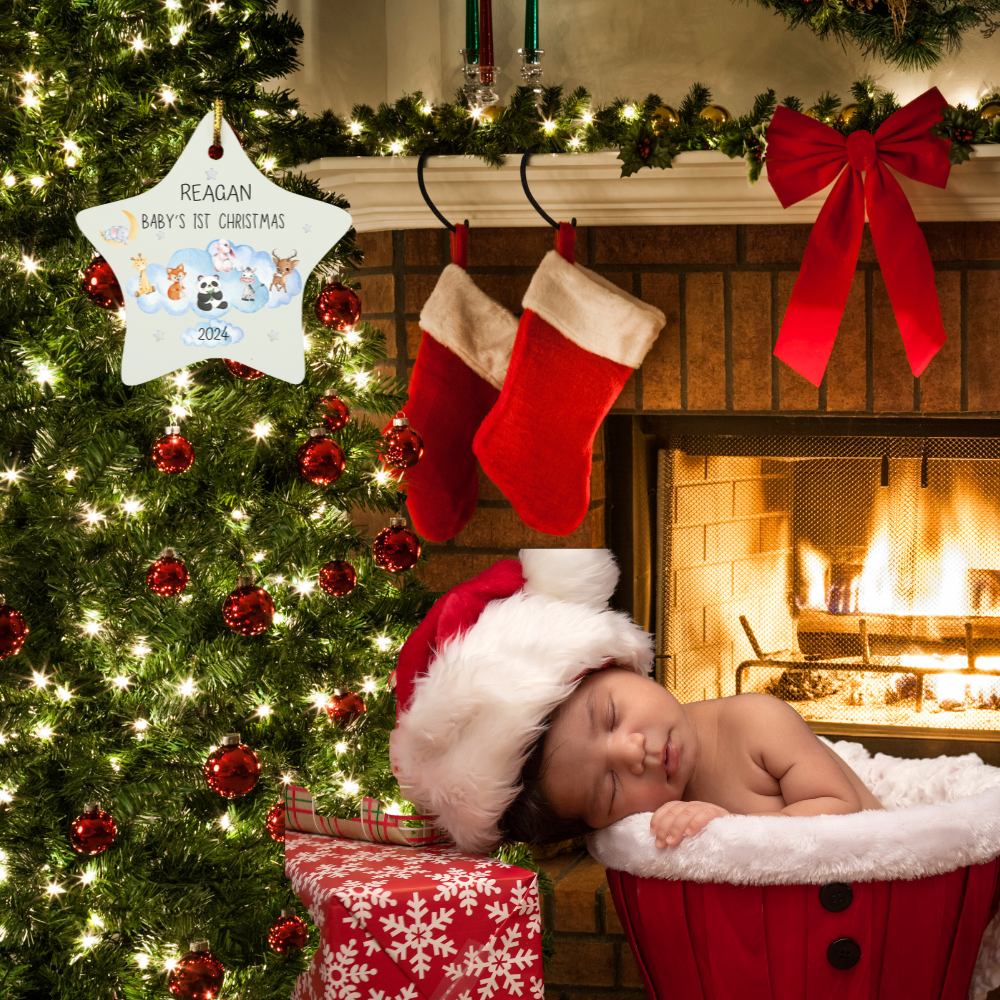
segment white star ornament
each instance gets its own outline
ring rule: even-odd
[[[122,382],[137,385],[209,357],[226,357],[294,384],[302,381],[305,371],[302,295],[307,275],[352,225],[349,214],[336,206],[285,191],[260,172],[245,154],[228,122],[222,121],[220,139],[224,156],[214,161],[208,151],[213,142],[213,113],[204,116],[171,171],[155,188],[133,198],[80,211],[77,225],[111,265],[124,294],[127,326],[122,362]]]

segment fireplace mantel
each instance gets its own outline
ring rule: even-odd
[[[673,168],[643,170],[629,178],[620,178],[620,164],[614,151],[576,154],[542,154],[532,157],[528,179],[534,195],[550,215],[562,221],[575,217],[580,226],[813,223],[826,197],[826,190],[784,210],[764,177],[753,186],[747,182],[745,161],[710,150],[683,152],[674,159]],[[430,228],[440,225],[421,199],[416,180],[417,157],[351,158],[323,158],[304,165],[302,171],[326,189],[347,197],[357,232]],[[530,227],[542,222],[523,196],[519,175],[519,157],[513,156],[498,170],[473,157],[443,156],[429,159],[424,176],[430,194],[446,217],[453,221],[468,219],[473,227]],[[971,160],[953,169],[945,191],[898,176],[919,221],[1000,221],[1000,145],[976,146]]]

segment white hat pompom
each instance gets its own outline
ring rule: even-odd
[[[528,591],[571,603],[597,608],[606,606],[617,586],[619,571],[612,553],[606,549],[521,549],[519,555]]]

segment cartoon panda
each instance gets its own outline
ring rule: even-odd
[[[228,303],[223,298],[223,293],[219,284],[219,274],[208,276],[198,275],[198,286],[197,305],[200,310],[209,311],[214,307],[218,309],[224,309],[228,307]]]

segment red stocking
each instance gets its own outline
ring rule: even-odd
[[[498,401],[483,422],[474,440],[474,449],[486,474],[506,495],[526,525],[552,535],[569,535],[580,525],[588,509],[593,436],[634,368],[638,367],[666,320],[661,311],[631,296],[602,277],[552,251],[543,260],[529,286],[507,375]]]
[[[478,427],[499,396],[517,328],[517,318],[478,289],[462,267],[451,264],[444,270],[420,317],[423,335],[409,385],[409,401],[404,410],[413,428],[423,437],[425,455],[407,474],[407,506],[416,531],[431,541],[444,541],[457,535],[475,511],[478,493],[478,478],[472,441]]]

